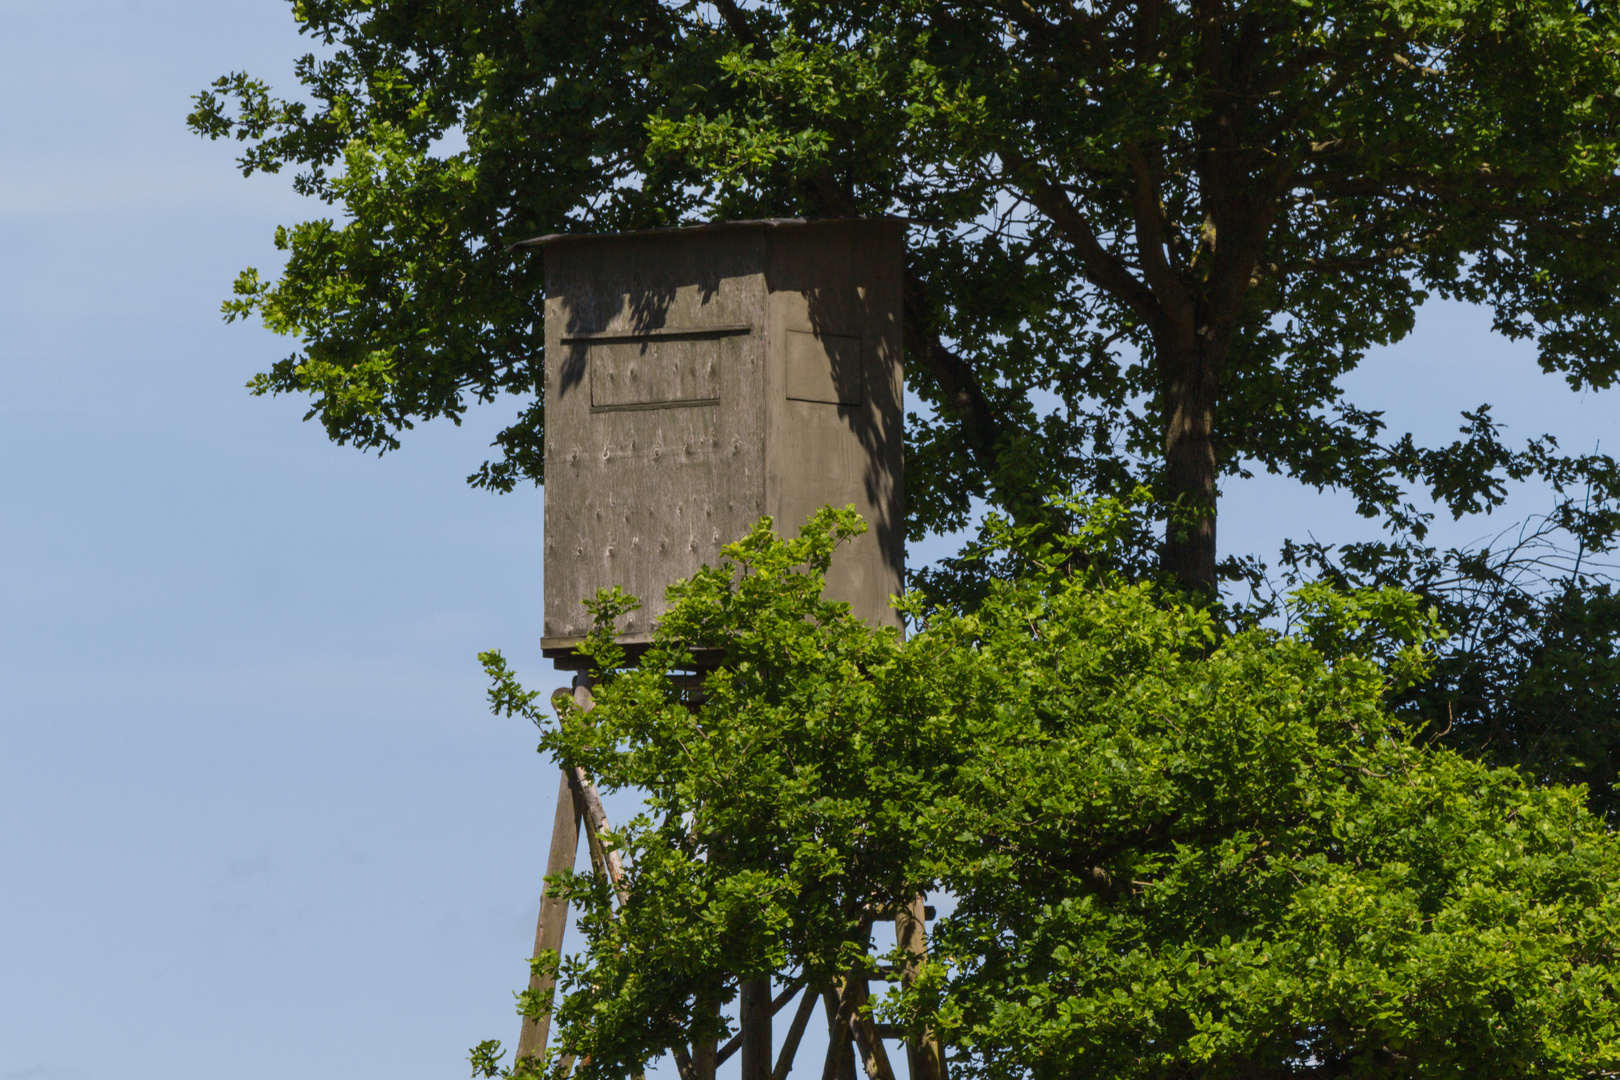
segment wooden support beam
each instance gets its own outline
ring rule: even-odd
[[[568,772],[560,776],[552,834],[546,869],[547,878],[571,870],[576,859],[581,813]],[[527,1057],[543,1058],[549,1037],[551,996],[554,988],[554,977],[531,972],[529,989],[545,1003],[546,1008],[540,1016],[523,1018],[516,1053],[517,1060]],[[567,924],[567,902],[545,890],[542,894],[533,956],[538,957],[549,950],[560,951]]]
[[[933,910],[925,906],[923,898],[919,895],[904,909],[895,914],[896,943],[906,956],[901,973],[901,987],[909,987],[915,980],[922,965],[927,959],[925,920],[933,916]],[[909,1080],[947,1080],[947,1070],[941,1042],[932,1030],[925,1030],[920,1037],[909,1038],[906,1043]]]
[[[699,1038],[693,1047],[691,1057],[694,1080],[715,1080],[717,1064],[716,1041],[708,1038]]]
[[[582,769],[575,767],[562,769],[545,876],[549,877],[574,869],[581,825],[586,831],[594,868],[611,880],[621,907],[628,899],[618,852],[605,850],[600,837],[610,826],[598,793]],[[524,1017],[520,1030],[516,1058],[544,1058],[549,1038],[554,977],[531,973],[529,988],[544,1001],[545,1011],[538,1017]],[[543,892],[537,926],[534,956],[538,957],[547,951],[560,951],[568,920],[568,905],[564,899]],[[593,707],[588,678],[576,677],[571,695],[576,704],[587,711]]]
[[[803,977],[790,981],[771,1003],[771,1013],[773,1017],[783,1009],[787,1003],[793,999],[805,985],[805,979]]]
[[[865,1008],[869,1001],[870,993],[867,979],[860,976],[860,972],[851,972],[846,993],[853,997],[857,1008],[852,1012],[850,1026],[868,1080],[895,1080],[893,1069],[882,1041],[877,1034],[874,1022]]]
[[[821,1080],[857,1080],[854,1053],[851,1043],[850,1016],[844,1009],[846,995],[840,995],[831,986],[822,988],[822,996],[828,1021],[829,1041]],[[853,1006],[852,999],[849,1006],[852,1012]]]
[[[681,1080],[696,1080],[696,1072],[692,1058],[685,1044],[678,1041],[671,1049]]]
[[[873,903],[865,906],[865,912],[876,919],[891,920],[898,918],[900,914],[909,910],[910,905],[902,907]],[[936,909],[931,905],[924,905],[924,918],[929,921],[936,919]]]
[[[817,999],[820,995],[814,988],[807,985],[804,989],[803,997],[790,1025],[775,1066],[771,1074],[771,1080],[785,1080],[791,1068]]]
[[[851,1050],[850,1041],[852,1037],[869,1080],[895,1080],[886,1052],[869,1015],[863,1015],[863,1008],[869,1000],[869,991],[864,971],[858,968],[850,971],[825,993],[829,1022],[829,1046],[823,1072],[823,1080],[854,1080],[854,1055]],[[864,929],[869,938],[870,923]]]
[[[609,878],[621,907],[627,902],[628,898],[621,861],[617,851],[604,849],[601,836],[611,828],[598,792],[582,768],[575,766],[570,771],[576,796],[580,800],[584,821],[591,847],[593,861]],[[590,676],[580,675],[574,678],[573,699],[578,707],[587,712],[594,708],[594,700],[590,691],[591,681]]]
[[[766,976],[747,980],[740,986],[739,1009],[739,1037],[741,1044],[741,1080],[770,1080],[772,1073],[772,1003],[770,979]]]
[[[783,990],[770,1004],[770,1013],[773,1017],[797,994],[804,984],[804,979],[796,979],[789,983]],[[741,1030],[717,1052],[716,1061],[717,1067],[722,1065],[741,1049],[744,1039],[743,1033]]]
[[[718,1064],[716,1033],[721,1030],[720,1003],[717,996],[706,1000],[700,999],[696,1002],[692,1028],[691,1062],[694,1080],[714,1080]]]
[[[868,1080],[896,1080],[882,1038],[895,1036],[889,1025],[877,1025],[864,1010],[870,999],[869,978],[898,976],[909,987],[926,958],[925,922],[936,914],[919,896],[900,909],[869,907],[865,923],[868,936],[872,918],[894,919],[898,944],[907,957],[902,965],[872,971],[855,969],[831,987],[806,987],[774,1068],[771,1063],[772,1019],[799,991],[804,981],[795,979],[773,1001],[767,976],[743,982],[739,1006],[739,1032],[722,1050],[713,1038],[699,1038],[691,1048],[679,1044],[671,1048],[682,1080],[714,1080],[718,1065],[741,1050],[741,1080],[786,1080],[818,996],[826,1008],[830,1041],[823,1067],[823,1080],[856,1080],[856,1048]],[[602,837],[611,828],[598,792],[581,767],[562,770],[547,866],[547,877],[572,869],[582,826],[587,836],[594,868],[609,879],[622,910],[629,898],[619,853],[606,849]],[[542,1016],[524,1018],[516,1058],[544,1058],[549,1036],[553,978],[531,974],[530,989],[546,1001]],[[906,1041],[910,1080],[948,1080],[942,1047],[931,1031]],[[567,922],[567,903],[557,897],[543,894],[534,955],[560,949]],[[588,676],[578,676],[571,691],[574,702],[585,711],[594,707]],[[565,1078],[574,1064],[571,1054],[562,1068]]]

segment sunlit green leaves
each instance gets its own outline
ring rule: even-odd
[[[994,583],[972,614],[933,612],[908,640],[862,626],[818,595],[829,552],[851,520],[827,512],[791,542],[760,529],[727,551],[731,561],[678,589],[654,651],[639,668],[602,672],[594,711],[545,716],[496,662],[495,705],[534,717],[552,754],[587,766],[602,785],[645,792],[647,811],[613,836],[629,867],[630,901],[616,912],[601,881],[583,880],[575,893],[588,941],[565,967],[557,1053],[576,1053],[590,1078],[636,1070],[679,1040],[714,1037],[710,1012],[751,975],[824,979],[862,960],[868,911],[924,889],[955,910],[933,927],[933,962],[907,992],[883,1000],[881,1015],[943,1034],[956,1075],[991,1078],[1093,1075],[1143,1079],[1310,1074],[1318,1067],[1368,1077],[1585,1077],[1620,1065],[1620,845],[1570,789],[1544,789],[1413,739],[1386,707],[1431,631],[1420,601],[1394,592],[1339,594],[1320,588],[1298,598],[1301,633],[1224,632],[1209,614],[1140,587],[1070,573]],[[669,681],[698,647],[723,649],[726,662],[695,701]],[[1093,543],[1105,543],[1118,508],[1101,510]]]

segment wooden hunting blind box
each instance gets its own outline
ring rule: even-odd
[[[545,258],[545,427],[544,654],[569,667],[592,622],[581,601],[615,584],[640,598],[644,607],[621,620],[619,641],[632,649],[649,641],[668,585],[720,560],[720,550],[769,514],[779,533],[792,536],[818,507],[854,505],[868,522],[869,532],[839,549],[828,576],[827,593],[871,625],[899,625],[889,599],[903,588],[904,552],[902,461],[902,316],[903,222],[881,220],[766,220],[611,235],[563,234],[529,241]]]

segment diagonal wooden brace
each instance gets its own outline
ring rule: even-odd
[[[573,779],[565,769],[560,777],[546,876],[550,877],[574,869],[582,812],[574,791]],[[543,1059],[548,1041],[551,1018],[550,1009],[555,979],[551,975],[531,973],[529,991],[545,1006],[539,1016],[524,1016],[519,1037],[516,1056],[518,1060],[528,1057]],[[548,951],[560,951],[567,924],[567,901],[548,892],[542,895],[533,956],[538,958]]]
[[[574,869],[581,825],[586,831],[594,868],[609,878],[621,908],[628,898],[619,853],[604,848],[601,837],[610,827],[600,796],[583,769],[576,766],[562,769],[546,872],[547,878]],[[554,976],[531,973],[529,991],[544,1005],[540,1016],[525,1016],[520,1031],[516,1060],[528,1057],[543,1059],[549,1038]],[[536,959],[549,950],[559,952],[567,926],[568,904],[563,898],[547,894],[542,896],[534,953]],[[587,712],[594,706],[588,678],[577,677],[572,690],[573,701]]]

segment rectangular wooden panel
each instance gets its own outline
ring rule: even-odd
[[[853,335],[822,333],[806,330],[788,330],[783,336],[784,363],[786,371],[786,396],[791,400],[850,406],[859,406],[863,400],[864,369],[861,339]]]
[[[695,329],[673,329],[645,335],[595,335],[563,339],[570,348],[586,348],[585,362],[589,375],[593,410],[696,406],[719,404],[721,367],[736,363],[742,349],[729,339],[749,333],[750,327],[745,325]]]

